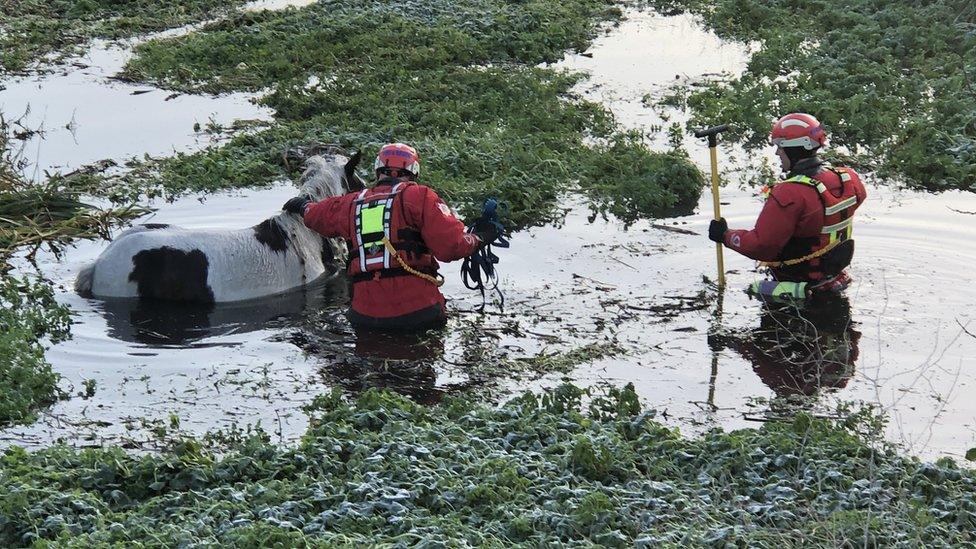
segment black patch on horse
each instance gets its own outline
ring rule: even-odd
[[[185,251],[167,247],[142,250],[133,257],[133,269],[129,276],[129,281],[137,283],[140,298],[148,298],[205,303],[214,302],[213,290],[207,284],[209,263],[205,254],[199,250]]]
[[[275,252],[283,252],[287,250],[287,246],[289,239],[288,235],[274,219],[268,219],[254,227],[254,234],[256,239],[261,243],[267,246]]]
[[[169,224],[157,223],[148,223],[144,224],[139,225],[146,229],[151,230],[155,230],[169,228],[170,226]]]

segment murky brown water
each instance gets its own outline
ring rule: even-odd
[[[96,379],[98,390],[92,399],[74,398],[56,406],[35,425],[2,431],[0,439],[35,445],[61,438],[80,444],[147,436],[138,418],[166,420],[172,412],[191,431],[260,421],[268,431],[290,440],[304,431],[301,404],[336,383],[353,390],[372,384],[405,388],[420,399],[432,399],[455,386],[481,381],[472,356],[484,343],[518,357],[616,339],[628,353],[580,367],[567,377],[579,383],[633,382],[648,405],[657,408],[665,419],[688,429],[753,426],[776,412],[776,396],[810,392],[821,384],[818,409],[825,414],[839,401],[861,401],[879,405],[891,415],[889,436],[919,455],[961,454],[974,445],[975,401],[966,395],[976,381],[976,338],[963,331],[976,332],[976,290],[966,283],[976,252],[972,236],[976,195],[954,192],[936,196],[895,190],[871,180],[869,201],[860,211],[855,235],[858,248],[847,304],[836,304],[825,319],[798,323],[767,311],[740,291],[760,276],[751,261],[727,252],[728,288],[721,299],[702,277],[714,278],[714,248],[704,236],[711,210],[710,196],[704,195],[696,215],[639,223],[627,229],[614,220],[589,222],[585,206],[574,207],[562,228],[538,228],[515,236],[511,250],[500,250],[502,281],[508,304],[504,315],[481,316],[470,311],[481,299],[462,287],[451,264],[445,289],[456,315],[447,333],[407,350],[395,342],[378,346],[411,354],[423,349],[425,367],[404,371],[384,367],[366,341],[357,341],[342,318],[342,284],[321,285],[285,297],[203,311],[147,310],[131,303],[107,303],[83,299],[69,292],[76,271],[99,254],[105,243],[81,243],[60,264],[48,258],[41,268],[63,288],[60,298],[76,311],[75,339],[53,347],[47,355],[57,370],[79,388],[83,379]],[[597,42],[590,57],[571,56],[563,64],[592,72],[593,79],[582,91],[610,105],[622,123],[635,128],[662,123],[640,100],[675,79],[741,69],[745,53],[702,32],[689,20],[639,15]],[[243,227],[259,222],[295,192],[285,184],[269,190],[190,198],[162,206],[152,220],[192,227]],[[98,158],[139,153],[139,145],[118,149],[97,132],[87,136],[74,157],[71,147],[40,142],[70,167]],[[724,188],[724,212],[733,227],[749,227],[761,204],[751,189]],[[152,146],[195,146],[180,123],[170,130],[158,126]],[[226,98],[187,98],[207,102],[221,120],[242,116]],[[556,384],[562,374],[534,381],[502,380],[507,390]],[[691,155],[707,171],[707,149],[689,139]],[[50,109],[83,110],[52,91]],[[791,337],[798,331],[816,330],[821,345]],[[131,121],[114,120],[119,135],[134,135]],[[143,109],[147,112],[171,103],[149,97]],[[723,168],[740,153],[722,147]],[[477,324],[480,346],[461,328]],[[80,77],[89,88],[102,76]],[[664,138],[652,138],[651,146],[664,147]]]

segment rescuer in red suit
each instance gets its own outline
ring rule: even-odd
[[[845,268],[852,262],[855,243],[851,237],[852,216],[867,196],[859,175],[853,169],[828,167],[816,154],[826,142],[826,135],[819,121],[809,114],[793,113],[780,118],[772,127],[771,140],[776,147],[786,177],[772,185],[754,228],[750,230],[729,230],[725,219],[712,220],[709,230],[709,238],[769,267],[776,282],[807,283],[807,293],[820,290],[841,291],[851,282]]]
[[[438,260],[448,262],[466,257],[497,238],[497,231],[491,223],[477,224],[473,233],[467,233],[464,225],[432,189],[416,182],[420,169],[420,158],[413,148],[400,142],[381,147],[374,164],[376,183],[374,187],[313,203],[306,196],[294,197],[282,209],[303,216],[305,225],[326,237],[342,237],[349,243],[350,254],[348,272],[352,285],[351,307],[347,315],[354,327],[377,330],[418,331],[442,325],[446,320],[445,299],[438,288],[443,280],[438,273]]]

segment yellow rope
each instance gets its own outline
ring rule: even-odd
[[[403,269],[410,274],[425,280],[440,288],[444,283],[444,278],[438,273],[436,277],[420,272],[406,264],[402,259],[387,237],[383,237],[382,241],[386,249],[392,257],[396,259],[396,260]]]
[[[785,266],[792,266],[814,259],[818,258],[824,255],[842,242],[841,240],[836,240],[823,248],[805,256],[798,258],[776,262],[759,262],[760,267],[770,267],[777,268]]]

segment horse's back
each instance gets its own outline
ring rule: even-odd
[[[133,297],[195,302],[222,302],[243,300],[281,292],[310,282],[322,274],[321,251],[314,257],[298,256],[293,242],[282,234],[272,238],[259,229],[263,224],[254,228],[235,230],[188,230],[170,226],[151,228],[136,227],[121,234],[97,259],[91,280],[91,295],[102,297]],[[310,247],[310,243],[301,242],[301,246]]]
[[[215,301],[215,295],[208,282],[211,269],[211,260],[206,249],[207,239],[177,227],[167,226],[138,226],[126,231],[118,236],[97,259],[92,273],[91,294],[102,297],[140,297],[181,301],[210,302]]]

